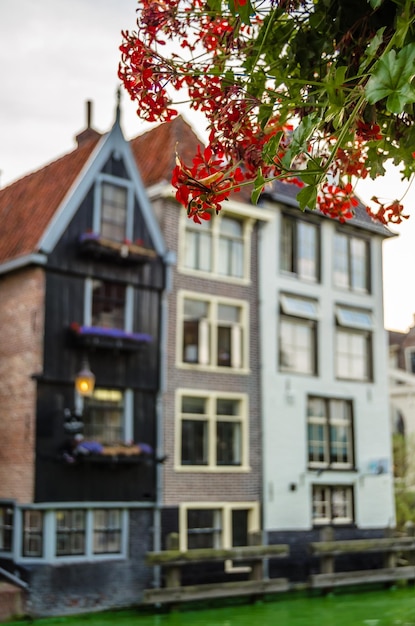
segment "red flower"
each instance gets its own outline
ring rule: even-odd
[[[176,161],[176,166],[173,171],[172,184],[176,189],[176,199],[185,206],[188,214],[196,223],[200,223],[200,219],[209,220],[213,211],[217,213],[221,210],[221,202],[228,198],[231,192],[238,190],[238,185],[244,178],[240,168],[227,168],[225,162],[220,158],[215,158],[212,150],[208,145],[202,153],[199,145],[197,154],[193,161],[193,166],[188,169],[177,154]]]
[[[404,206],[397,200],[388,205],[379,201],[377,197],[372,197],[372,201],[378,205],[379,207],[377,212],[372,211],[369,206],[366,209],[367,213],[373,219],[382,223],[386,225],[389,223],[399,224],[405,219],[409,219],[409,215],[403,215]]]
[[[360,120],[357,123],[357,127],[356,134],[364,139],[368,141],[373,140],[379,140],[383,138],[380,126],[376,124],[366,123]]]
[[[317,199],[319,210],[324,214],[334,219],[338,219],[340,223],[344,223],[347,219],[351,219],[354,215],[354,207],[358,206],[358,201],[353,195],[353,189],[351,184],[349,183],[344,186],[326,184],[325,183],[321,189]]]

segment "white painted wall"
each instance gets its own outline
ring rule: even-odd
[[[264,490],[264,530],[306,530],[312,527],[312,484],[353,485],[355,500],[355,521],[359,528],[383,528],[395,525],[388,390],[388,363],[386,335],[383,323],[382,268],[382,238],[372,236],[371,251],[371,294],[359,294],[334,287],[332,278],[333,256],[333,237],[336,224],[328,219],[321,219],[322,267],[321,284],[308,283],[293,276],[281,273],[279,267],[280,209],[274,205],[274,220],[261,226],[260,257],[260,301],[262,362]],[[310,394],[353,400],[356,471],[324,471],[320,474],[307,468],[307,438],[306,401]],[[319,303],[318,338],[319,376],[292,375],[278,372],[278,324],[280,291],[315,298]],[[369,383],[341,381],[335,380],[334,355],[334,310],[336,304],[362,307],[373,311],[373,349],[374,381]],[[378,458],[389,459],[389,472],[381,475],[368,475],[367,468],[369,461]],[[295,485],[295,490],[290,489],[291,484]]]

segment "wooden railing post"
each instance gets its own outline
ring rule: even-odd
[[[170,588],[175,587],[181,587],[181,568],[178,566],[170,566],[166,568],[166,587]],[[167,537],[166,542],[167,550],[179,550],[179,533],[170,533]]]
[[[329,574],[334,573],[334,555],[322,555],[320,562],[320,572],[323,574]],[[325,542],[329,542],[334,541],[334,531],[332,527],[326,527],[321,529],[320,536],[320,541]]]

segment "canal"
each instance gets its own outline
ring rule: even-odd
[[[268,602],[208,609],[144,615],[138,611],[129,611],[95,614],[64,618],[54,618],[31,621],[31,626],[214,626],[415,626],[415,590],[412,586],[398,589],[394,588],[375,591],[310,597],[300,596],[292,597],[284,596]],[[28,625],[27,621],[10,622],[14,626]]]

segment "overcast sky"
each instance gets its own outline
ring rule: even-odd
[[[40,167],[74,148],[74,136],[85,127],[85,101],[93,101],[93,126],[103,132],[108,131],[114,120],[116,90],[119,85],[117,74],[122,29],[135,29],[137,3],[135,0],[0,0],[0,185],[4,186],[27,173]],[[415,308],[415,281],[413,277],[415,266],[415,189],[411,189],[405,200],[405,205],[412,216],[399,230],[401,237],[385,242],[384,250],[385,326],[390,329],[405,330],[411,325]],[[391,172],[383,182],[378,182],[370,189],[365,183],[358,189],[363,200],[369,199],[372,195],[385,196],[392,199],[400,195],[406,187],[399,185],[399,178]],[[122,126],[127,139],[135,136],[148,128],[136,115],[134,105],[124,91],[122,101]],[[201,135],[200,119],[184,112],[185,116],[197,125]]]

